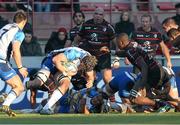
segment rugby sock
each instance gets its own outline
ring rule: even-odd
[[[14,90],[10,90],[12,91],[10,92],[2,105],[10,106],[10,105],[17,97],[17,95]]]
[[[51,96],[47,103],[43,108],[44,110],[51,109],[51,108],[63,95],[61,91],[57,89],[56,89]]]

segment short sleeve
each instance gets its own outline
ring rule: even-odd
[[[14,39],[14,41],[18,41],[22,43],[23,39],[24,41],[25,36],[23,32],[22,31],[18,31],[15,36]]]
[[[79,52],[75,49],[69,49],[64,52],[64,53],[66,57],[69,61],[72,61],[80,57],[80,52]]]

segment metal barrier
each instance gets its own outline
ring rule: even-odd
[[[40,68],[41,61],[42,61],[44,57],[42,56],[38,56],[36,57],[24,57],[22,58],[23,64],[25,67],[30,68]],[[180,67],[180,56],[176,55],[172,56],[171,57],[172,63],[174,67]],[[167,64],[166,63],[166,61],[165,57],[161,56],[156,56],[156,59],[163,65]],[[124,58],[120,58],[120,63],[121,67],[131,67],[131,65],[125,65],[124,62]],[[11,59],[11,63],[14,68],[16,68],[16,67],[15,63],[13,59]],[[112,56],[112,60],[113,60],[115,56],[113,54]]]

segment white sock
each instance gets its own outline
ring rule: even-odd
[[[51,108],[63,95],[60,90],[56,89],[51,96],[47,103],[43,108],[44,110],[51,109]]]
[[[10,105],[17,97],[16,93],[12,90],[8,95],[7,97],[2,105],[10,106]]]

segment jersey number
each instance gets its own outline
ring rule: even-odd
[[[4,34],[9,30],[6,29],[1,29],[3,30],[1,34],[0,35],[0,40]]]

